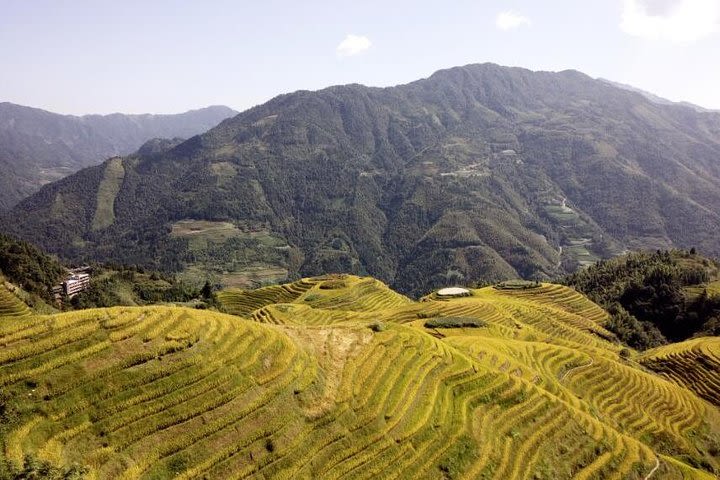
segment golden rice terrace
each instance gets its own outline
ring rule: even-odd
[[[641,355],[621,350],[605,327],[607,313],[573,290],[553,284],[519,285],[471,290],[467,296],[446,298],[433,294],[415,302],[394,292],[372,278],[330,275],[252,291],[230,290],[218,295],[228,314],[171,307],[119,307],[45,316],[30,315],[5,293],[0,294],[0,324],[0,387],[2,391],[2,457],[16,471],[30,456],[61,468],[76,464],[87,467],[86,478],[329,479],[714,479],[720,471],[720,423],[717,337],[694,340]]]

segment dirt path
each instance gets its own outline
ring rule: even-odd
[[[561,382],[572,372],[578,369],[588,367],[592,365],[594,361],[595,360],[591,357],[589,363],[572,368],[566,371],[563,375],[559,380]]]
[[[648,474],[645,478],[644,476],[644,480],[649,480],[654,473],[656,472],[660,465],[660,462],[658,457],[656,455],[656,463],[654,467]]]

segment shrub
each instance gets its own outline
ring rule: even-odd
[[[510,280],[498,284],[494,286],[495,289],[500,290],[521,290],[537,288],[542,285],[537,281],[515,280]]]
[[[486,327],[488,323],[483,320],[471,317],[436,317],[425,322],[424,326],[427,328],[477,328]]]
[[[388,327],[382,322],[377,321],[370,324],[369,327],[372,331],[377,333],[385,331]]]

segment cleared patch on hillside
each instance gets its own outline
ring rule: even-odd
[[[225,288],[256,288],[262,285],[279,283],[287,280],[288,276],[288,269],[280,266],[263,264],[251,264],[243,266],[239,271],[227,271],[220,266],[216,267],[211,266],[207,267],[199,264],[191,264],[178,274],[179,278],[192,285],[202,285],[206,279],[212,284],[221,285]]]
[[[120,190],[124,178],[125,172],[121,158],[117,157],[108,161],[105,168],[103,179],[98,186],[96,211],[93,218],[92,227],[92,231],[101,230],[110,226],[114,223],[115,219],[114,205],[116,197]]]
[[[290,248],[284,239],[270,231],[266,224],[248,223],[235,224],[230,222],[186,219],[172,223],[171,238],[186,239],[193,259],[179,275],[184,280],[196,285],[202,285],[206,279],[215,284],[219,284],[225,287],[251,288],[270,283],[275,283],[287,280]]]
[[[580,267],[587,266],[596,262],[600,259],[593,251],[597,231],[575,210],[568,206],[565,198],[553,199],[543,207],[545,213],[553,223],[559,226],[563,233],[559,252],[561,260]]]
[[[171,236],[190,239],[191,245],[200,246],[207,246],[207,241],[216,242],[223,242],[230,238],[242,237],[245,235],[252,235],[251,232],[242,232],[237,226],[230,222],[199,220],[188,219],[178,221],[172,224],[171,229]]]
[[[232,187],[234,180],[238,173],[237,167],[231,162],[222,161],[220,162],[215,162],[210,164],[210,170],[216,177],[216,185],[220,188]]]

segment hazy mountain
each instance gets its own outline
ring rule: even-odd
[[[439,71],[427,79],[388,89],[350,85],[283,95],[225,121],[208,132],[160,153],[136,154],[87,169],[44,188],[17,206],[8,216],[13,232],[69,259],[112,260],[186,272],[191,278],[209,278],[230,285],[332,271],[373,274],[405,292],[420,292],[436,285],[513,277],[548,277],[625,249],[693,246],[710,255],[720,251],[720,115],[656,102],[575,71],[552,73],[482,64]]]
[[[654,103],[665,105],[670,105],[683,106],[694,109],[698,112],[713,112],[718,113],[718,111],[710,109],[685,101],[675,102],[642,89],[629,85],[605,79],[598,79],[612,85],[623,89],[641,94]]]
[[[73,173],[81,168],[97,164],[114,155],[125,155],[133,152],[145,142],[154,137],[180,137],[187,138],[207,130],[237,112],[223,106],[213,106],[180,114],[164,115],[128,115],[122,114],[74,116],[57,114],[38,109],[7,103],[0,103],[0,168],[3,172],[0,182],[0,208],[8,208],[35,191],[42,185]]]

